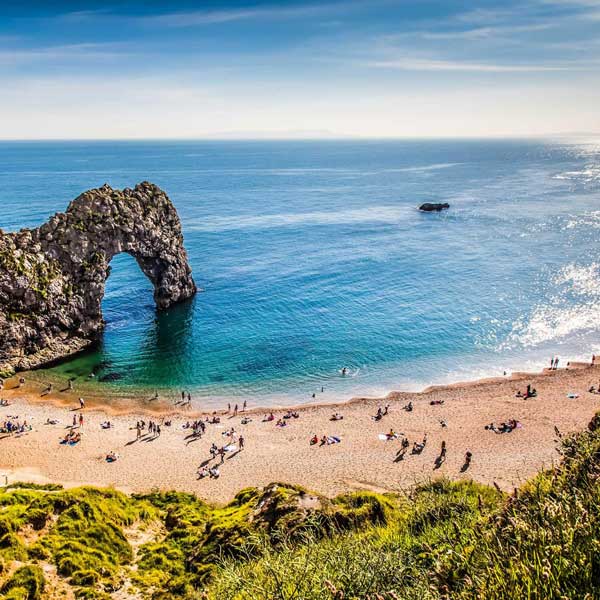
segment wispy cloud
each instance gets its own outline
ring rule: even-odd
[[[506,26],[490,26],[448,31],[424,31],[419,33],[423,39],[436,40],[462,40],[480,40],[498,37],[504,38],[524,33],[537,32],[547,30],[555,26],[551,23],[536,23],[538,24]]]
[[[80,43],[82,44],[61,45],[31,48],[6,48],[0,50],[0,65],[13,65],[27,62],[44,61],[96,59],[110,59],[121,58],[126,54],[123,50],[124,44],[110,43],[105,44],[97,43]]]
[[[309,4],[294,6],[279,6],[273,5],[243,9],[207,10],[202,10],[183,12],[174,12],[152,15],[140,18],[139,22],[146,24],[168,27],[186,27],[217,24],[238,21],[264,19],[262,20],[285,19],[303,17],[312,17],[330,13],[335,10],[341,9],[346,10],[353,5],[357,5],[357,2],[332,2],[334,3]]]
[[[522,72],[538,72],[561,71],[573,70],[579,68],[575,66],[541,65],[535,64],[498,64],[461,61],[440,60],[417,58],[398,58],[400,59],[372,61],[365,63],[369,67],[385,69],[394,69],[408,71],[448,71],[481,72],[511,73]]]

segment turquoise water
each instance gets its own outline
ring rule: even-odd
[[[505,369],[543,366],[553,354],[572,359],[600,350],[599,234],[600,230],[600,142],[564,143],[505,141],[149,142],[0,143],[0,226],[5,230],[38,225],[84,190],[107,182],[116,188],[149,179],[167,191],[181,215],[186,245],[197,284],[204,290],[193,301],[157,315],[150,288],[133,259],[125,255],[114,258],[103,305],[107,327],[101,347],[58,368],[85,377],[93,366],[101,364],[99,376],[117,372],[121,379],[104,385],[108,388],[192,389],[194,397],[207,406],[240,397],[264,404],[318,399],[329,400],[500,373]],[[448,201],[452,209],[442,214],[420,214],[415,208],[424,201]],[[345,365],[349,376],[339,375]]]

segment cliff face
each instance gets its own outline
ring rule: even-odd
[[[81,350],[98,338],[104,326],[101,309],[106,280],[110,272],[109,262],[118,253],[125,252],[134,257],[144,273],[154,285],[154,298],[158,309],[164,309],[177,302],[190,298],[196,291],[183,243],[180,220],[173,205],[165,193],[153,184],[142,182],[133,189],[114,190],[107,185],[85,192],[72,202],[65,213],[57,213],[39,228],[7,234],[0,231],[0,371],[34,368]]]

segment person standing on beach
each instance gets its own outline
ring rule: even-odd
[[[234,416],[237,416],[238,412],[238,404],[235,404],[234,409]]]
[[[232,404],[228,403],[227,408],[227,413],[230,413],[231,411],[231,405]]]
[[[79,401],[80,409],[84,409],[85,407],[85,402],[83,398],[81,397],[80,396]]]
[[[239,447],[240,451],[244,449],[244,439],[243,435],[240,435],[239,440]]]
[[[187,401],[188,405],[191,405],[191,396],[190,392],[187,392]]]
[[[245,399],[243,403],[243,407],[242,411],[245,412],[247,407],[247,402]]]
[[[84,418],[82,413],[80,413],[79,416],[79,427],[82,428],[83,426]]]

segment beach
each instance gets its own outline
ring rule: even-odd
[[[585,428],[600,406],[600,395],[587,391],[600,383],[600,366],[572,362],[568,368],[540,373],[514,373],[509,376],[444,386],[435,386],[418,393],[394,392],[380,399],[355,398],[343,404],[314,404],[295,407],[298,417],[282,418],[289,408],[273,409],[274,421],[262,421],[271,409],[252,409],[236,414],[217,411],[221,423],[206,425],[206,433],[197,439],[184,424],[210,415],[179,405],[161,403],[150,412],[132,408],[110,413],[95,405],[80,410],[78,402],[57,392],[42,398],[29,387],[17,388],[17,377],[6,381],[1,397],[11,404],[0,407],[0,424],[15,416],[14,422],[27,422],[33,429],[22,433],[0,434],[0,483],[20,481],[51,482],[71,486],[85,485],[108,486],[128,492],[148,492],[155,489],[187,491],[211,502],[225,503],[244,487],[261,486],[277,481],[295,484],[328,496],[359,489],[395,493],[435,477],[468,478],[511,491],[540,470],[554,465],[558,461],[556,428],[564,435]],[[210,445],[225,446],[230,439],[223,433],[232,428],[244,437],[244,450],[227,452],[222,465],[220,459],[210,460]],[[82,414],[81,441],[72,446],[59,443],[77,417]],[[136,441],[136,421],[151,420],[161,425],[161,436],[144,435]],[[219,465],[220,477],[198,479],[197,471],[201,464]],[[484,427],[492,423],[497,425],[512,419],[520,424],[510,432],[497,433]],[[312,435],[340,438],[340,443],[310,445]],[[421,442],[426,433],[428,442],[421,454],[410,454],[414,442]],[[404,437],[411,444],[402,461],[396,458]],[[537,390],[535,398],[516,397],[517,392],[524,393],[528,384]],[[447,448],[446,458],[438,468],[435,463],[444,440]],[[465,468],[465,452],[472,452],[472,462]],[[117,454],[116,462],[105,461],[109,451]],[[377,421],[374,416],[387,405],[387,413]],[[392,430],[398,435],[391,440],[381,439]],[[335,411],[344,417],[337,421],[329,420]],[[409,413],[404,407],[411,401],[413,408]],[[252,419],[248,424],[240,423],[244,417]],[[100,426],[110,420],[109,430]],[[275,425],[280,418],[285,427]],[[47,424],[48,418],[59,423]]]

